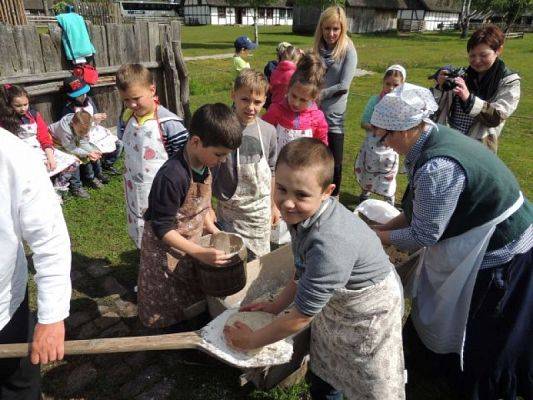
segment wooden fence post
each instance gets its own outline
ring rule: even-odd
[[[183,116],[186,127],[189,127],[191,116],[189,94],[189,81],[188,72],[182,51],[180,41],[172,41],[172,47],[180,84],[180,101],[183,111]]]
[[[181,106],[180,93],[180,82],[178,72],[175,61],[174,53],[172,47],[171,35],[166,31],[162,45],[162,59],[165,76],[165,85],[167,97],[167,108],[171,111],[182,117],[184,116],[183,109]]]

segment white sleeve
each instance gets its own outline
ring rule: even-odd
[[[24,171],[20,173],[19,178],[23,180],[20,184],[21,193],[19,193],[20,202],[18,210],[22,237],[26,241],[33,252],[33,261],[36,272],[35,279],[38,290],[38,322],[45,324],[57,322],[66,318],[69,313],[71,290],[70,272],[71,260],[70,240],[61,208],[49,178],[41,161],[33,157],[27,157]]]

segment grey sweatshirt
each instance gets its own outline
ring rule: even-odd
[[[355,48],[352,43],[349,43],[345,57],[327,68],[325,78],[324,87],[321,91],[320,96],[320,109],[324,112],[330,128],[330,132],[343,133],[342,129],[347,103],[349,89],[357,68],[357,53]]]
[[[352,290],[357,290],[374,284],[384,279],[394,268],[384,250],[378,237],[364,222],[333,198],[328,198],[322,205],[318,212],[314,216],[303,222],[290,228],[296,270],[297,290],[295,301],[296,308],[302,313],[309,316],[319,313],[329,300],[336,289],[344,288]]]

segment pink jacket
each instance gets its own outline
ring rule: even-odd
[[[289,82],[292,76],[296,70],[296,64],[290,61],[281,61],[274,70],[271,75],[270,80],[271,103],[281,103],[284,99],[287,93],[288,89]]]
[[[313,133],[313,137],[320,140],[327,145],[328,143],[328,124],[322,111],[317,107],[316,103],[313,102],[311,106],[304,111],[297,113],[292,111],[286,99],[279,103],[272,103],[267,112],[263,115],[263,119],[276,127],[280,126],[287,129],[301,130],[312,129]]]

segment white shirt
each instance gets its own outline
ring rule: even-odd
[[[28,145],[8,131],[0,128],[0,330],[6,325],[24,299],[28,276],[27,263],[23,245],[24,239],[33,252],[33,261],[36,273],[35,280],[38,290],[38,322],[46,324],[57,322],[66,318],[69,313],[71,291],[70,272],[71,259],[70,240],[60,206],[42,160]]]

